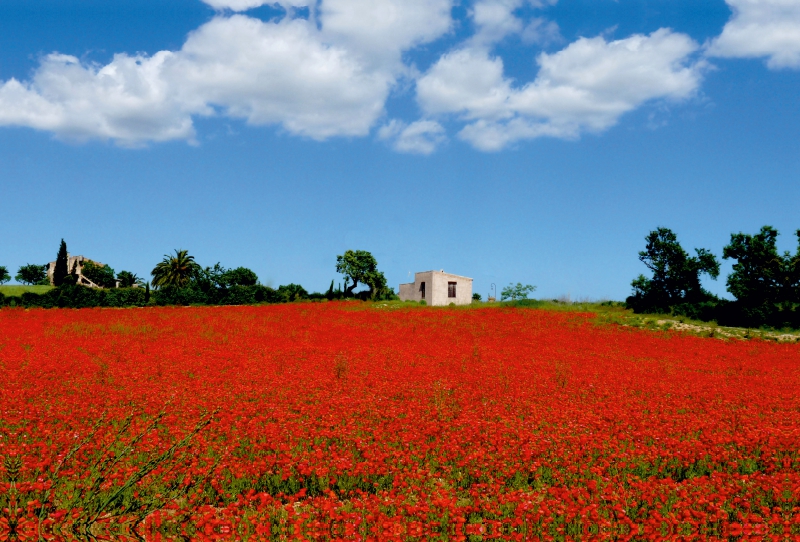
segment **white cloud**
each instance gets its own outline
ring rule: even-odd
[[[558,24],[552,21],[549,21],[543,18],[533,18],[525,27],[521,33],[522,42],[545,46],[563,41]]]
[[[476,27],[476,32],[470,41],[470,46],[488,46],[498,42],[510,35],[520,34],[525,42],[545,45],[560,39],[558,25],[541,18],[533,18],[527,24],[514,13],[527,3],[535,8],[541,8],[555,4],[557,0],[477,0],[471,11],[471,15]]]
[[[663,29],[648,36],[635,35],[626,39],[608,42],[602,37],[580,39],[555,54],[541,53],[537,59],[540,69],[535,80],[519,88],[513,87],[510,79],[504,77],[502,59],[490,57],[484,49],[462,49],[443,56],[417,83],[418,102],[427,114],[456,114],[468,121],[474,121],[463,129],[460,136],[478,148],[485,150],[497,150],[516,140],[544,136],[574,138],[584,131],[598,132],[614,125],[622,115],[654,99],[684,99],[696,92],[701,80],[702,62],[690,63],[690,56],[699,48],[688,36]]]
[[[194,138],[193,116],[222,114],[246,120],[249,124],[278,124],[289,132],[318,139],[336,136],[365,136],[384,113],[384,103],[397,80],[412,71],[402,63],[402,52],[450,31],[452,0],[281,0],[266,2],[259,0],[203,0],[214,8],[241,11],[267,4],[282,6],[290,11],[282,20],[267,22],[242,15],[218,16],[192,33],[180,51],[162,51],[152,56],[119,54],[106,66],[82,63],[73,57],[55,54],[45,57],[30,81],[0,81],[0,125],[19,125],[50,131],[63,138],[113,140],[122,145],[140,145],[147,142]],[[295,18],[290,8],[306,5],[312,7],[309,19]]]
[[[215,9],[220,10],[228,9],[239,12],[244,11],[266,5],[279,5],[285,8],[310,6],[314,4],[315,0],[201,0]]]
[[[407,125],[401,121],[394,119],[378,131],[378,137],[383,140],[391,141],[394,149],[401,152],[427,155],[433,153],[446,139],[444,127],[436,121],[426,120],[420,120]]]
[[[524,0],[478,0],[473,7],[472,17],[477,29],[473,41],[477,44],[486,44],[498,42],[508,35],[520,33],[524,27],[523,21],[514,15],[514,11],[522,6]]]
[[[74,57],[56,54],[45,57],[31,82],[22,83],[13,78],[0,86],[0,125],[16,125],[51,131],[64,138],[83,140],[91,138],[112,139],[123,145],[135,146],[143,140],[162,141],[174,139],[191,139],[194,134],[190,113],[175,97],[162,77],[165,66],[172,60],[172,53],[163,52],[151,57],[116,55],[107,66],[83,65]]]
[[[387,64],[398,63],[401,52],[417,45],[431,41],[450,31],[452,24],[451,10],[453,5],[453,0],[324,0],[319,7],[319,18],[324,36],[332,42],[344,45],[350,50],[371,61]]]
[[[800,0],[725,0],[734,12],[733,16],[723,29],[721,35],[712,41],[707,51],[710,56],[751,58],[768,57],[767,65],[772,69],[787,68],[800,68]]]
[[[394,79],[389,71],[367,70],[344,48],[323,44],[313,24],[300,18],[272,24],[239,15],[213,20],[192,34],[176,57],[169,73],[170,85],[178,94],[182,103],[191,104],[193,110],[201,111],[209,105],[220,107],[230,116],[244,118],[251,124],[282,124],[289,132],[321,139],[338,135],[354,136],[367,134],[371,126],[383,113],[383,106]]]

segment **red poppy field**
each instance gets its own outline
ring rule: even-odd
[[[660,539],[667,537],[800,539],[800,345],[757,341],[730,341],[596,324],[592,314],[504,308],[452,309],[374,307],[342,302],[249,307],[0,311],[0,458],[0,540],[66,540],[89,535],[100,538],[243,540],[285,539],[520,540]]]

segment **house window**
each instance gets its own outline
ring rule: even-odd
[[[419,290],[421,294],[421,299],[425,299],[426,295],[426,283],[421,281]]]
[[[448,298],[455,298],[456,296],[456,282],[448,282]]]

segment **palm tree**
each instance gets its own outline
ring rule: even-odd
[[[120,271],[116,277],[119,282],[120,287],[125,288],[130,288],[136,286],[140,287],[144,287],[144,281],[140,278],[134,273],[127,271]]]
[[[202,268],[194,260],[193,256],[188,255],[188,251],[175,249],[175,256],[165,255],[163,261],[158,263],[151,273],[153,277],[152,284],[154,288],[158,288],[166,286],[175,286],[179,287],[187,285],[191,279]]]

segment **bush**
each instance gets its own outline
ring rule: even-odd
[[[277,293],[282,302],[289,302],[302,300],[308,298],[308,292],[300,285],[291,283],[293,284],[283,285],[279,286]]]
[[[227,289],[225,297],[222,299],[221,303],[232,305],[247,305],[256,303],[255,290],[252,286],[234,285]]]
[[[111,307],[120,307],[145,306],[147,303],[146,297],[147,293],[144,288],[117,288],[104,291],[104,306]]]
[[[154,292],[151,295],[155,302],[155,304],[160,306],[175,305],[209,304],[209,296],[201,290],[191,287],[165,286]]]
[[[84,263],[81,272],[82,275],[95,284],[103,288],[114,288],[116,285],[116,275],[114,270],[108,265],[99,265],[94,262],[89,260]]]

